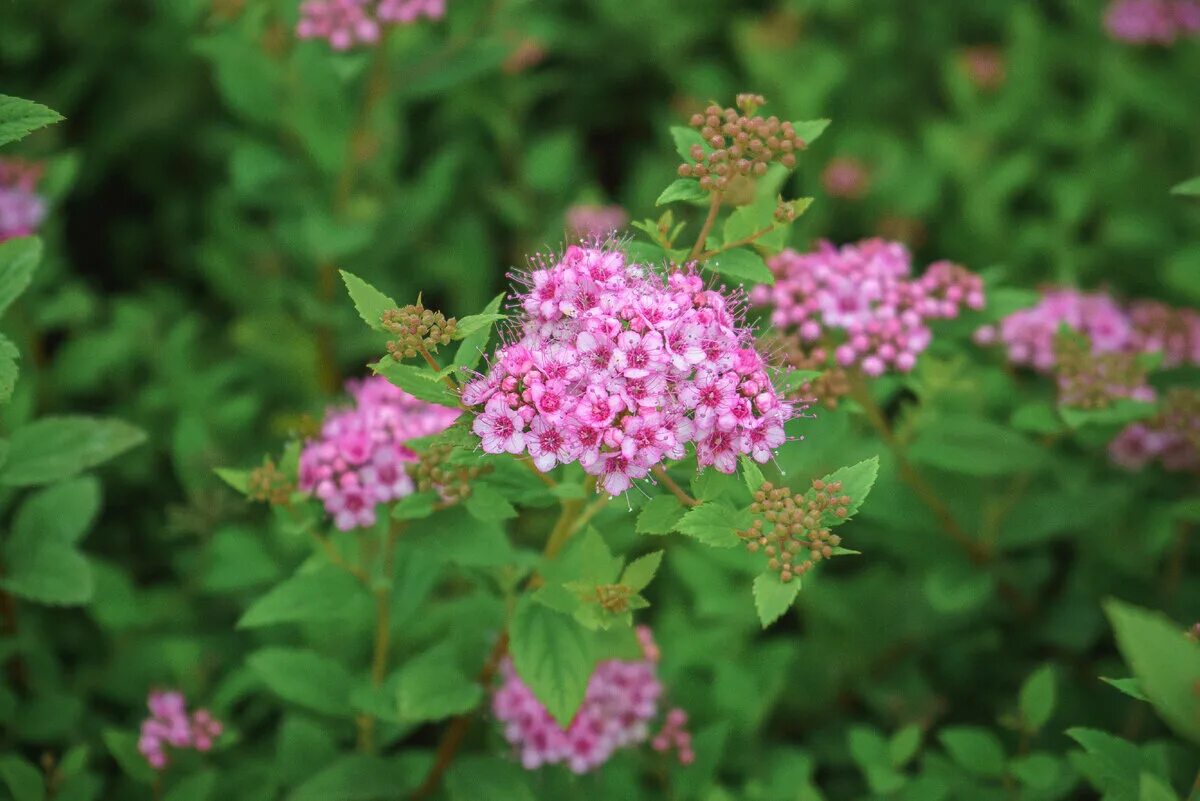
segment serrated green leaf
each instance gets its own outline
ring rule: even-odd
[[[0,95],[0,145],[4,145],[21,139],[32,132],[63,120],[63,116],[54,110],[33,101],[6,95]]]
[[[857,513],[868,496],[878,476],[879,458],[875,456],[850,466],[843,467],[824,477],[825,483],[842,482],[841,494],[849,496],[851,500],[846,516],[840,518],[830,514],[822,521],[829,525],[838,525],[850,519]]]
[[[430,370],[402,363],[390,358],[386,358],[369,366],[374,373],[384,376],[388,381],[404,390],[417,399],[449,407],[458,408],[460,404],[457,395],[450,391],[449,387]]]
[[[679,178],[666,187],[656,200],[656,206],[662,206],[672,202],[705,200],[709,194],[701,187],[696,179]]]
[[[483,327],[467,336],[463,339],[456,352],[453,362],[455,366],[465,370],[474,370],[479,363],[487,346],[493,326],[489,325]],[[502,293],[492,299],[480,315],[497,314],[506,294]]]
[[[280,624],[343,619],[363,611],[361,604],[366,598],[362,585],[344,570],[330,566],[311,573],[303,573],[290,577],[253,602],[237,623],[237,628],[254,628]]]
[[[761,468],[753,460],[746,456],[742,456],[740,459],[742,475],[748,489],[753,493],[757,491],[765,481]]]
[[[671,126],[669,130],[677,153],[683,162],[690,164],[694,162],[690,152],[693,145],[700,145],[706,153],[712,152],[712,148],[704,140],[699,131],[693,128],[682,126]]]
[[[742,541],[735,531],[746,529],[750,524],[749,515],[719,502],[705,502],[693,508],[685,514],[676,527],[679,532],[698,540],[711,547],[728,548],[740,545]]]
[[[1200,645],[1182,635],[1182,629],[1163,615],[1113,600],[1105,604],[1105,610],[1113,626],[1121,655],[1133,670],[1143,691],[1160,716],[1178,733],[1196,743],[1200,743],[1200,695],[1195,691],[1200,677]]]
[[[436,505],[440,500],[437,492],[431,492],[416,493],[406,496],[392,506],[391,516],[394,520],[407,520],[424,519],[433,514]]]
[[[643,556],[630,563],[624,570],[619,583],[630,588],[636,592],[643,590],[651,583],[661,563],[663,556],[663,551],[659,550]]]
[[[816,119],[816,120],[793,122],[793,126],[797,135],[804,141],[806,145],[810,145],[821,136],[821,135],[831,123],[831,119]]]
[[[1098,790],[1102,792],[1106,801],[1136,801],[1139,793],[1139,778],[1142,771],[1151,767],[1149,761],[1134,744],[1106,732],[1084,728],[1067,729],[1067,735],[1084,748],[1086,755],[1082,759],[1072,760],[1078,768]]]
[[[458,759],[446,776],[446,790],[450,801],[535,801],[535,796],[529,785],[537,773],[522,769],[520,765],[510,759],[495,756],[467,755]]]
[[[247,660],[248,667],[270,690],[284,700],[325,714],[349,717],[353,712],[350,702],[351,677],[344,667],[331,659],[306,650],[292,648],[268,647],[251,654]]]
[[[28,496],[20,506],[14,520],[11,546],[19,549],[30,548],[45,542],[55,542],[67,545],[77,544],[90,529],[99,511],[101,499],[101,485],[92,475],[56,483]]]
[[[454,333],[453,339],[460,340],[491,326],[499,320],[506,319],[506,315],[496,312],[485,312],[479,314],[466,316],[457,320]]]
[[[781,617],[791,606],[800,592],[802,583],[798,575],[785,584],[777,572],[767,571],[754,578],[753,592],[757,614],[764,629]]]
[[[19,597],[39,603],[58,606],[71,606],[85,604],[91,600],[94,590],[94,576],[87,560],[74,546],[52,541],[42,541],[17,549],[9,549],[5,574],[0,580],[0,587]]]
[[[212,798],[216,789],[217,775],[215,771],[208,770],[181,778],[165,795],[164,801],[207,801]]]
[[[567,727],[581,704],[594,666],[593,657],[586,631],[570,617],[533,601],[531,597],[525,596],[518,602],[510,627],[510,648],[516,672],[561,727]]]
[[[143,442],[146,437],[141,430],[119,420],[73,416],[45,417],[14,430],[10,439],[8,457],[0,471],[0,484],[12,486],[32,486],[50,483],[70,477],[106,461]]]
[[[399,715],[406,722],[416,723],[439,720],[467,712],[475,708],[483,698],[483,688],[463,672],[455,663],[452,649],[442,646],[433,649],[409,661],[398,674],[396,695]]]
[[[247,495],[249,492],[249,487],[250,471],[231,468],[220,468],[214,468],[214,473],[227,485],[242,495]]]
[[[472,517],[482,522],[497,522],[517,517],[516,508],[495,488],[487,484],[477,483],[472,487],[471,492],[464,503],[465,508]]]
[[[357,311],[359,315],[373,330],[383,332],[382,317],[386,311],[397,308],[396,302],[362,279],[352,273],[342,270],[340,274]]]
[[[394,757],[381,757],[362,754],[355,754],[342,757],[307,779],[287,796],[287,801],[382,801],[401,797],[419,781],[428,768],[426,764],[415,764],[412,757],[404,754]]]
[[[16,237],[0,243],[0,316],[23,293],[30,283],[35,270],[41,259],[43,245],[39,237]]]
[[[1034,731],[1040,730],[1050,718],[1055,706],[1056,695],[1055,672],[1052,665],[1047,664],[1035,671],[1022,685],[1019,695],[1019,708],[1022,722],[1030,729]]]
[[[774,276],[766,265],[762,257],[753,251],[746,248],[738,248],[728,251],[722,252],[708,259],[704,264],[705,269],[717,272],[722,276],[746,284],[774,284]]]
[[[679,521],[683,516],[685,511],[683,507],[675,497],[670,495],[661,495],[650,499],[640,511],[636,524],[636,531],[643,534],[660,535],[668,534],[675,530]]]

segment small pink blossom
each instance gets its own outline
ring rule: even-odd
[[[151,714],[141,725],[138,749],[154,769],[163,770],[169,762],[168,748],[178,750],[191,748],[203,752],[210,750],[215,740],[223,732],[223,726],[206,709],[199,709],[189,717],[184,696],[178,692],[166,692],[152,691],[146,701]]]
[[[42,166],[12,159],[0,159],[0,243],[16,237],[27,236],[35,233],[45,218],[47,208],[46,201],[35,191],[42,171]]]

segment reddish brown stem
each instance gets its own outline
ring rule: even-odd
[[[700,504],[700,501],[692,497],[675,482],[661,465],[657,465],[651,469],[653,474],[661,483],[670,492],[685,506],[690,507],[694,507]]]
[[[722,196],[721,192],[714,190],[711,194],[709,207],[707,215],[697,239],[688,257],[688,261],[695,261],[703,251],[708,237],[719,213]]]

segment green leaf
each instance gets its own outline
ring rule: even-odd
[[[1194,197],[1200,197],[1200,175],[1174,186],[1171,190],[1171,194]]]
[[[1078,429],[1088,425],[1119,426],[1152,417],[1158,412],[1158,404],[1124,398],[1115,400],[1110,406],[1098,409],[1081,409],[1064,406],[1059,406],[1059,413],[1065,423],[1072,429]]]
[[[1138,801],[1179,801],[1179,797],[1173,790],[1167,782],[1149,773],[1142,773],[1140,777]]]
[[[249,491],[249,487],[250,471],[231,468],[219,468],[214,468],[214,472],[223,482],[243,496],[248,495]]]
[[[651,583],[661,563],[663,556],[663,551],[659,550],[643,556],[630,563],[623,571],[619,583],[630,588],[636,592],[643,590]]]
[[[1048,454],[1046,450],[1011,428],[982,419],[964,415],[941,417],[924,428],[909,449],[908,455],[914,462],[953,472],[976,476],[1004,475],[1035,470],[1045,465]]]
[[[475,708],[483,698],[483,688],[464,673],[455,663],[452,649],[441,645],[409,661],[398,674],[397,703],[401,719],[413,723],[439,720],[467,712]]]
[[[30,133],[39,129],[63,120],[63,116],[49,108],[33,101],[6,95],[0,95],[0,145],[18,141]]]
[[[352,714],[350,700],[351,678],[344,667],[330,659],[310,651],[291,648],[267,647],[248,656],[247,664],[253,673],[273,692],[284,700],[328,715],[347,716]]]
[[[779,618],[789,609],[801,590],[801,579],[796,575],[787,583],[782,582],[778,573],[769,570],[756,577],[753,583],[753,592],[756,610],[762,626],[765,629]]]
[[[668,130],[675,144],[676,152],[684,163],[690,164],[694,162],[690,152],[693,145],[700,145],[707,154],[713,150],[696,129],[683,126],[673,126]]]
[[[464,503],[465,508],[472,517],[482,522],[497,522],[517,517],[516,509],[497,489],[490,485],[482,483],[476,483],[471,489],[471,493]]]
[[[215,771],[210,770],[183,777],[165,796],[164,801],[206,801],[213,797],[217,782],[217,775]]]
[[[366,597],[361,584],[342,569],[329,566],[314,572],[294,575],[254,601],[238,621],[237,628],[254,628],[280,624],[343,619],[363,610],[359,605]]]
[[[68,545],[77,544],[90,529],[99,511],[101,499],[100,483],[91,475],[54,484],[28,496],[19,508],[15,517],[10,545],[21,548],[32,547],[43,542],[52,542]]]
[[[1084,728],[1067,729],[1067,734],[1084,748],[1087,755],[1077,759],[1077,754],[1072,755],[1074,764],[1104,796],[1105,801],[1137,801],[1139,793],[1140,775],[1142,771],[1151,767],[1150,762],[1134,744],[1102,731]]]
[[[722,503],[716,502],[707,502],[694,507],[684,515],[677,525],[678,531],[711,547],[726,548],[735,547],[743,542],[735,532],[749,527],[750,521],[748,515]]]
[[[637,518],[636,527],[637,533],[645,534],[660,535],[668,534],[675,530],[678,523],[684,514],[684,508],[673,495],[660,495],[652,498],[644,505]]]
[[[87,604],[94,594],[94,576],[86,559],[74,546],[52,541],[42,541],[18,548],[9,548],[5,575],[0,580],[0,587],[22,598],[44,604],[63,606]]]
[[[736,280],[740,283],[755,284],[774,284],[774,277],[761,256],[747,248],[738,248],[714,255],[704,263],[704,268],[720,273],[724,277]]]
[[[1049,791],[1056,787],[1068,769],[1063,761],[1047,754],[1041,753],[1034,753],[1026,756],[1014,758],[1010,764],[1010,771],[1022,784],[1034,790],[1041,791]]]
[[[489,324],[463,338],[452,363],[457,367],[468,370],[473,370],[479,363],[487,346],[492,328]],[[479,316],[497,314],[506,294],[500,293],[490,302]]]
[[[753,460],[746,456],[742,456],[740,460],[742,471],[742,475],[747,487],[752,494],[758,491],[765,481],[764,476],[759,466]]]
[[[1019,695],[1019,708],[1022,722],[1031,730],[1036,731],[1041,729],[1052,715],[1056,699],[1056,687],[1054,666],[1047,664],[1035,671],[1021,687]]]
[[[815,370],[790,370],[777,376],[773,381],[777,393],[782,396],[790,396],[799,391],[804,385],[821,376],[823,371]]]
[[[17,237],[0,243],[0,316],[21,295],[31,282],[34,271],[40,261],[42,253],[42,241],[36,237]]]
[[[535,796],[529,786],[531,779],[536,773],[524,770],[514,760],[493,756],[465,755],[457,759],[446,776],[446,790],[450,801],[535,801]]]
[[[467,316],[457,320],[453,338],[457,340],[464,339],[470,335],[491,327],[497,321],[506,319],[507,315],[496,312],[486,312]]]
[[[1101,681],[1106,683],[1128,696],[1140,701],[1147,702],[1150,700],[1141,689],[1140,682],[1135,678],[1115,678],[1101,677]]]
[[[15,754],[8,754],[0,757],[0,777],[8,788],[14,801],[42,801],[46,798],[45,785],[42,773],[39,769]]]
[[[708,197],[708,193],[700,187],[698,180],[687,178],[679,178],[666,187],[656,200],[656,206],[661,206],[669,203],[683,201],[696,201],[703,200]]]
[[[391,515],[394,520],[407,520],[424,519],[433,514],[436,504],[441,500],[436,492],[431,492],[416,493],[406,496],[393,505]]]
[[[1031,433],[1044,435],[1055,434],[1063,431],[1063,422],[1056,410],[1055,406],[1047,402],[1037,402],[1025,404],[1019,407],[1014,411],[1010,419],[1010,424],[1018,430]]]
[[[12,486],[30,486],[50,483],[70,477],[106,461],[143,442],[146,437],[141,430],[119,420],[77,416],[44,417],[15,430],[11,436],[7,461],[0,468],[0,484]]]
[[[888,753],[892,765],[898,768],[904,766],[916,755],[922,740],[922,730],[918,724],[909,724],[893,734],[888,743]]]
[[[355,754],[343,757],[309,778],[287,796],[287,801],[379,801],[403,797],[425,773],[427,766],[413,764],[413,760],[405,755],[397,757],[383,757]]]
[[[1006,757],[1003,747],[998,737],[990,731],[981,727],[962,726],[944,728],[938,735],[938,739],[954,761],[969,772],[982,776],[997,777],[1004,773]]]
[[[381,332],[385,330],[381,321],[383,315],[386,311],[397,308],[397,303],[389,297],[359,277],[341,269],[340,274],[359,315],[372,329]]]
[[[390,382],[404,390],[417,399],[454,408],[459,408],[459,399],[437,375],[430,370],[402,363],[390,358],[385,358],[379,362],[369,365],[370,369],[377,374],[382,375]]]
[[[1181,735],[1200,744],[1200,695],[1195,691],[1200,677],[1200,645],[1184,636],[1181,628],[1163,615],[1113,600],[1105,604],[1105,610],[1114,628],[1119,649],[1136,676],[1143,691],[1164,721]]]
[[[822,521],[829,525],[838,525],[850,519],[857,513],[868,496],[878,476],[879,458],[875,456],[850,466],[842,467],[822,479],[826,482],[842,482],[841,494],[849,496],[851,501],[844,519],[831,514]]]
[[[158,775],[138,750],[136,735],[131,732],[117,729],[108,729],[103,732],[102,737],[110,753],[121,768],[130,778],[139,783],[149,785],[154,783]]]
[[[19,374],[19,352],[15,344],[1,333],[0,336],[0,404],[10,402]]]
[[[531,597],[523,596],[518,603],[510,627],[510,650],[517,673],[560,726],[566,728],[582,703],[593,668],[593,656],[585,630],[570,617],[533,601]]]
[[[816,119],[816,120],[793,122],[793,126],[798,136],[804,141],[806,145],[811,145],[825,130],[831,123],[831,119]]]

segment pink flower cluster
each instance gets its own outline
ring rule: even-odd
[[[780,330],[794,330],[802,341],[815,344],[819,361],[827,358],[826,348],[832,347],[837,364],[842,367],[856,366],[869,376],[878,376],[892,369],[907,373],[933,338],[928,321],[956,317],[963,306],[978,310],[985,304],[982,279],[964,268],[946,261],[934,262],[920,277],[912,277],[911,256],[903,244],[879,239],[871,239],[839,248],[823,241],[815,251],[802,254],[790,249],[780,253],[768,263],[777,280],[774,286],[757,286],[750,295],[754,304],[772,306],[771,321]]]
[[[1054,369],[1057,363],[1055,340],[1061,326],[1065,326],[1086,336],[1094,353],[1161,353],[1164,366],[1173,367],[1189,364],[1200,365],[1200,315],[1190,310],[1173,308],[1157,301],[1141,300],[1123,306],[1105,292],[1087,293],[1072,289],[1045,290],[1038,305],[1014,312],[1006,317],[996,326],[985,326],[976,332],[975,339],[980,344],[1003,343],[1011,362],[1045,372]]]
[[[641,626],[638,630],[645,658],[637,661],[609,660],[599,663],[590,678],[583,703],[568,727],[560,727],[517,674],[510,659],[502,664],[503,684],[493,697],[493,712],[504,728],[504,736],[517,750],[523,766],[530,771],[545,765],[565,763],[574,773],[586,773],[605,763],[617,750],[644,742],[649,737],[649,722],[656,714],[662,686],[657,677],[657,652],[648,628]]]
[[[1200,0],[1112,0],[1104,14],[1104,24],[1111,37],[1117,40],[1133,44],[1149,44],[1170,45],[1180,36],[1200,34]]]
[[[861,199],[870,187],[870,173],[866,165],[858,158],[843,156],[832,159],[821,173],[821,181],[826,191],[831,197],[847,199]]]
[[[1175,389],[1168,393],[1159,414],[1155,418],[1130,424],[1109,444],[1109,456],[1115,464],[1129,470],[1140,470],[1156,460],[1167,471],[1200,472],[1200,394],[1193,390]]]
[[[528,453],[539,470],[549,471],[557,464],[577,462],[611,495],[621,494],[663,460],[684,458],[688,442],[694,445],[699,465],[732,474],[742,453],[764,463],[785,440],[784,422],[792,416],[792,407],[777,398],[763,359],[735,309],[741,299],[710,288],[691,270],[676,272],[664,278],[646,266],[629,263],[617,249],[572,246],[554,263],[520,276],[529,288],[520,298],[519,339],[498,349],[488,374],[464,386],[463,404],[484,407],[472,426],[487,453]]]
[[[32,235],[37,229],[46,215],[46,203],[36,192],[36,187],[41,174],[40,166],[16,160],[0,159],[0,243],[16,237]]]
[[[691,765],[695,760],[695,755],[692,743],[692,735],[687,729],[688,716],[683,709],[675,708],[668,712],[663,728],[652,740],[651,747],[662,754],[674,749],[677,751],[679,763],[683,765]]]
[[[594,240],[606,238],[621,230],[629,222],[629,215],[620,205],[608,205],[578,204],[566,209],[566,225],[571,238],[581,240]]]
[[[301,16],[296,29],[297,36],[302,39],[326,39],[334,50],[346,50],[358,44],[373,45],[379,41],[383,24],[411,24],[423,16],[430,19],[440,19],[446,14],[445,0],[305,0],[300,6]]]
[[[320,437],[307,443],[301,453],[299,467],[299,488],[318,497],[340,530],[372,526],[376,520],[376,505],[396,500],[414,492],[414,483],[404,466],[417,460],[416,454],[404,444],[409,440],[438,433],[451,425],[458,416],[458,411],[415,399],[379,375],[347,384],[355,402],[352,408],[330,410],[323,421]]]
[[[210,750],[215,740],[223,732],[223,726],[206,709],[199,709],[189,716],[184,697],[180,692],[150,692],[147,703],[151,715],[142,722],[138,746],[139,751],[153,768],[161,771],[168,763],[167,748],[178,749],[191,748],[201,752]]]

